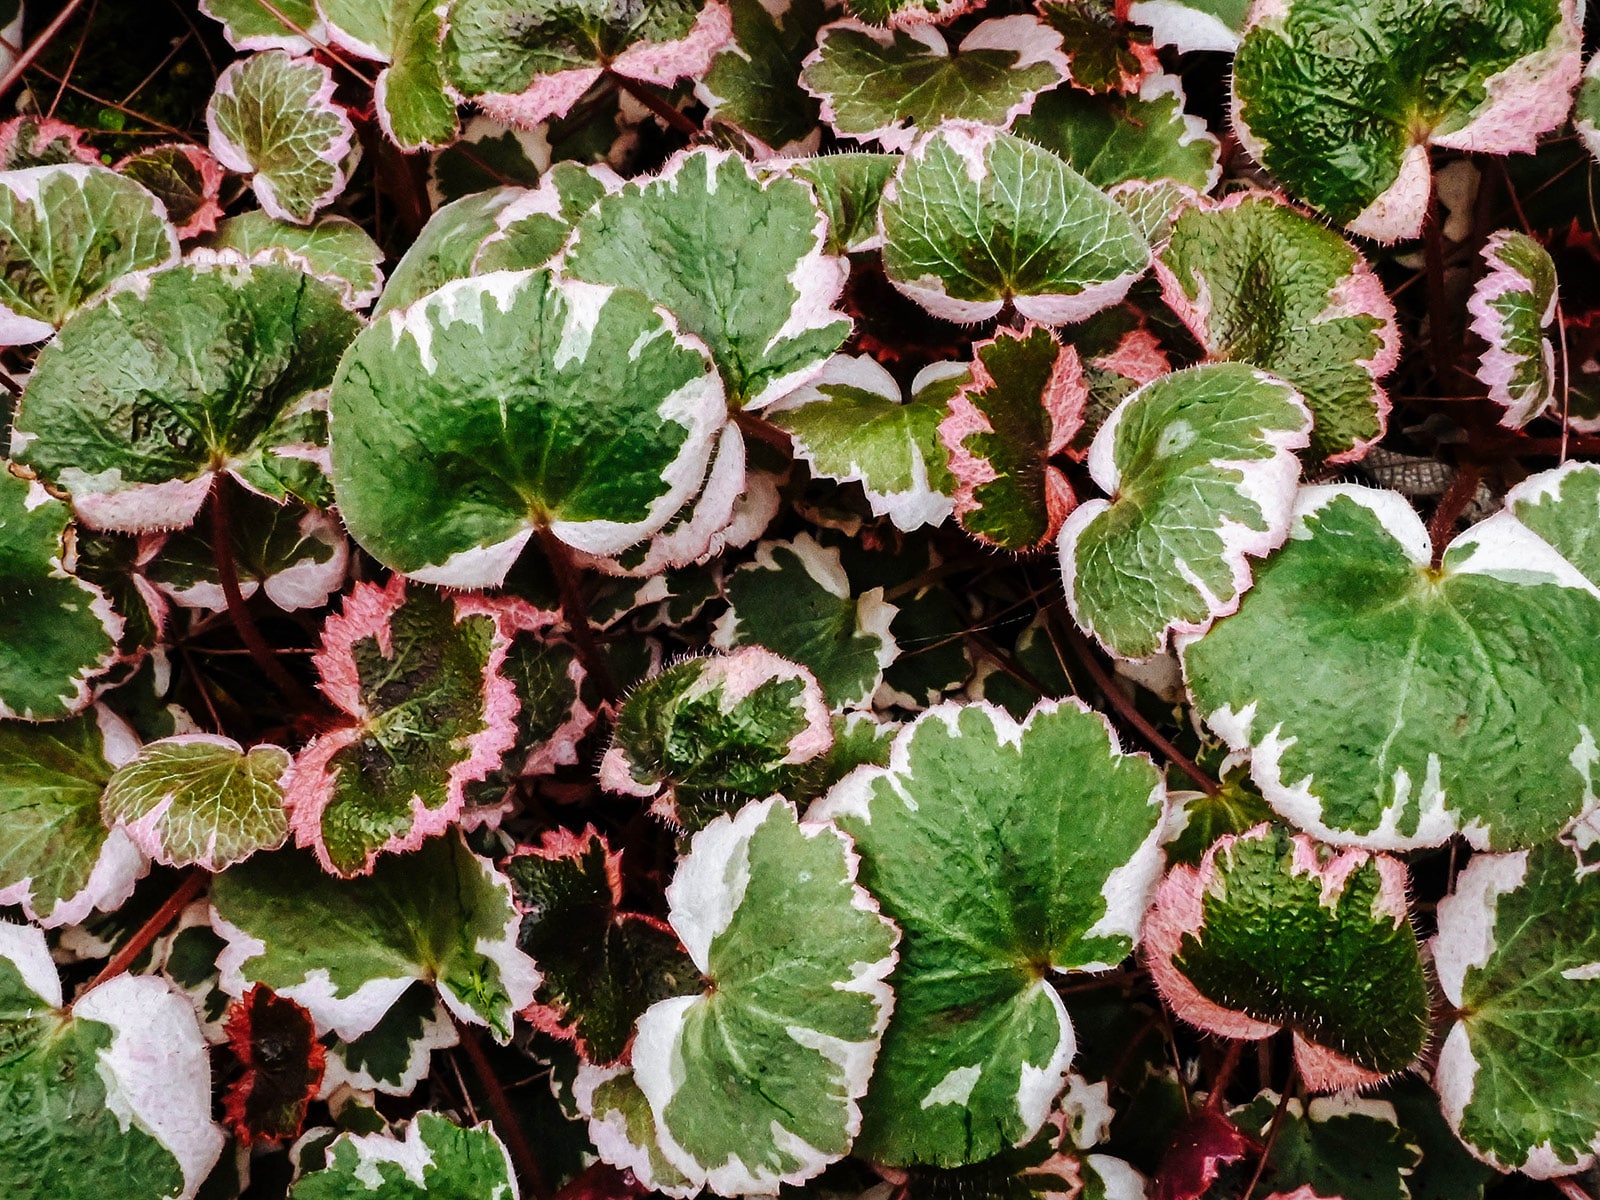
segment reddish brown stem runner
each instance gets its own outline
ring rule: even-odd
[[[515,1164],[523,1186],[523,1194],[535,1200],[550,1200],[551,1195],[531,1146],[489,1061],[482,1045],[480,1031],[457,1020],[456,1024],[463,1048],[485,1093],[497,1131],[507,1147]]]
[[[1451,539],[1457,521],[1476,495],[1482,476],[1481,468],[1477,463],[1469,461],[1459,465],[1456,476],[1438,503],[1429,526],[1432,549],[1432,566],[1436,571],[1441,565],[1445,550]]]
[[[32,64],[37,57],[53,40],[73,17],[84,0],[69,0],[54,19],[29,46],[20,53],[11,67],[0,80],[0,95],[8,90]]]
[[[208,873],[197,868],[191,870],[174,893],[132,936],[112,957],[90,983],[92,988],[125,972],[135,961],[199,894],[204,888],[210,877]]]
[[[609,70],[606,75],[609,79],[670,126],[691,139],[699,137],[702,132],[701,128],[683,113],[660,96],[650,86],[627,78]]]

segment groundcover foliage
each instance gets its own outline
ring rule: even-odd
[[[1600,62],[1572,0],[0,0],[0,1196],[133,1200],[620,1200],[657,1194],[873,1200],[1040,1196],[1066,1200],[1589,1200],[1600,1198],[1600,549]]]

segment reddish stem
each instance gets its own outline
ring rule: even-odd
[[[210,493],[210,506],[213,555],[230,619],[251,657],[287,700],[304,710],[316,707],[316,702],[282,665],[256,625],[242,594],[234,554],[235,545],[228,502],[229,478],[228,473],[218,471]]]
[[[210,878],[208,873],[197,868],[191,870],[173,894],[132,936],[113,956],[89,984],[89,990],[125,972],[132,964],[199,894]]]
[[[579,570],[568,548],[547,527],[540,525],[537,531],[541,547],[554,575],[564,618],[573,637],[579,659],[607,702],[615,702],[620,696],[608,661],[597,642],[590,619]]]
[[[1429,526],[1432,549],[1432,567],[1436,570],[1440,567],[1444,554],[1453,534],[1456,523],[1477,493],[1483,470],[1475,461],[1459,464],[1456,476],[1438,503]]]
[[[481,1043],[481,1035],[475,1027],[465,1025],[458,1020],[456,1024],[463,1048],[486,1095],[497,1131],[509,1150],[524,1188],[524,1194],[535,1200],[550,1200],[551,1194],[537,1160],[504,1090],[494,1072]]]
[[[1219,1066],[1211,1086],[1211,1091],[1205,1107],[1214,1112],[1220,1112],[1223,1104],[1226,1090],[1241,1059],[1245,1044],[1242,1040],[1232,1040],[1228,1044],[1223,1061]]]
[[[54,19],[27,48],[21,51],[11,67],[0,80],[0,94],[4,94],[22,75],[72,18],[76,11],[82,5],[82,0],[68,0]]]
[[[633,97],[670,126],[692,140],[699,137],[703,131],[697,124],[655,92],[650,86],[608,70],[606,74],[617,86]]]
[[[1268,1161],[1275,1144],[1287,1106],[1297,1084],[1297,1072],[1295,1064],[1291,1061],[1288,1078],[1273,1115],[1255,1171],[1247,1187],[1242,1194],[1242,1200],[1250,1200],[1264,1173]]]

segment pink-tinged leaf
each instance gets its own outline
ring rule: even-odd
[[[1154,1200],[1198,1200],[1206,1195],[1223,1166],[1241,1160],[1257,1148],[1255,1143],[1244,1135],[1222,1115],[1208,1106],[1195,1112],[1180,1125],[1164,1154],[1154,1182]]]
[[[84,142],[88,131],[54,119],[25,115],[16,117],[0,125],[0,170],[11,171],[30,167],[72,162],[99,165],[99,154]]]
[[[701,977],[669,925],[656,917],[622,911],[621,857],[591,825],[579,835],[560,829],[546,833],[540,845],[515,855],[503,865],[523,919],[517,945],[538,963],[543,977],[531,1005],[520,1014],[542,1031],[572,1042],[584,1061],[604,1066],[622,1058],[632,1037],[635,1020],[655,1001],[699,991]]]
[[[1509,229],[1494,232],[1480,251],[1488,272],[1476,283],[1467,302],[1472,331],[1487,344],[1474,374],[1488,390],[1489,399],[1505,408],[1499,424],[1508,428],[1521,428],[1547,408],[1556,394],[1556,355],[1550,334],[1556,318],[1558,296],[1555,264],[1548,251],[1531,236]]]
[[[949,454],[949,471],[956,479],[955,516],[966,531],[983,542],[1019,553],[1034,551],[1052,540],[1077,502],[1068,480],[1049,460],[1065,451],[1081,424],[1088,395],[1076,350],[1063,346],[1051,329],[1030,322],[1021,332],[1002,329],[992,339],[976,344],[969,379],[954,396],[938,432]]]
[[[170,143],[149,148],[128,156],[113,168],[119,173],[138,182],[161,200],[181,240],[215,231],[224,211],[219,198],[224,172],[221,163],[203,147],[187,143]]]
[[[1296,1063],[1308,1089],[1324,1091],[1374,1084],[1414,1063],[1428,1037],[1429,995],[1406,902],[1407,872],[1400,860],[1354,848],[1334,853],[1307,836],[1262,823],[1243,834],[1223,836],[1209,848],[1197,868],[1180,864],[1161,883],[1143,929],[1147,965],[1162,997],[1178,1017],[1218,1036],[1256,1041],[1287,1027],[1293,1031]],[[1266,911],[1280,919],[1263,924]]]
[[[241,1074],[225,1088],[222,1099],[225,1125],[244,1146],[275,1145],[296,1139],[303,1125],[307,1107],[319,1090],[326,1062],[326,1048],[320,1043],[311,1014],[297,1003],[258,983],[229,1007],[225,1028],[229,1047],[240,1064]]]
[[[346,714],[349,723],[317,737],[297,757],[285,782],[291,828],[299,845],[313,849],[325,869],[346,876],[370,873],[378,854],[415,850],[426,839],[443,832],[461,816],[467,785],[483,780],[516,742],[517,691],[500,670],[518,625],[529,621],[522,601],[471,594],[442,595],[422,587],[409,592],[404,578],[394,575],[387,586],[359,583],[324,628],[322,647],[314,659],[325,695]],[[416,720],[418,709],[427,713],[427,721]]]

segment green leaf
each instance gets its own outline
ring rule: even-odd
[[[123,974],[92,988],[67,1008],[43,932],[28,926],[0,923],[0,1037],[7,1049],[0,1066],[0,1091],[7,1099],[0,1116],[0,1143],[9,1148],[0,1158],[0,1190],[17,1200],[58,1200],[65,1195],[114,1196],[128,1200],[189,1200],[221,1153],[225,1138],[211,1120],[210,1070],[206,1045],[187,1002],[160,979]]]
[[[579,279],[638,290],[673,313],[684,329],[705,340],[723,376],[732,408],[759,408],[791,392],[817,374],[851,331],[848,317],[832,308],[849,273],[846,261],[823,251],[827,221],[808,185],[788,177],[761,178],[749,164],[728,153],[703,148],[674,157],[657,177],[633,182],[605,198],[578,224],[563,269]]]
[[[1530,235],[1510,230],[1501,230],[1492,234],[1480,252],[1489,270],[1475,285],[1466,307],[1472,318],[1470,329],[1488,345],[1474,373],[1493,401],[1506,409],[1499,422],[1506,428],[1520,428],[1549,407],[1556,390],[1556,358],[1550,332],[1555,322],[1558,303],[1556,269],[1549,252]]]
[[[539,1030],[572,1041],[585,1063],[609,1064],[623,1057],[638,1017],[655,1001],[699,991],[700,976],[670,928],[654,917],[619,910],[622,901],[621,852],[612,852],[605,840],[590,826],[579,836],[560,829],[546,834],[540,845],[514,855],[505,865],[522,918],[519,946],[538,963],[543,976],[531,1008],[523,1013]]]
[[[235,565],[241,594],[247,599],[260,589],[275,606],[288,611],[322,607],[344,582],[349,560],[348,543],[335,516],[290,503],[280,504],[251,493],[244,493],[231,516]],[[227,608],[210,530],[196,526],[168,537],[144,575],[180,606],[220,612]]]
[[[650,1103],[660,1151],[678,1172],[724,1196],[775,1191],[779,1182],[800,1183],[848,1152],[892,998],[884,979],[894,965],[895,930],[855,879],[856,864],[847,839],[830,827],[798,821],[791,805],[775,796],[718,819],[697,835],[667,890],[671,923],[709,984],[703,993],[656,1002],[640,1019],[632,1054],[636,1083]],[[782,1079],[781,1094],[769,1090]]]
[[[73,163],[84,163],[97,166],[102,165],[99,154],[90,146],[83,143],[88,131],[64,122],[31,114],[23,114],[0,124],[0,168],[8,172],[32,167]]]
[[[93,698],[90,683],[116,663],[124,622],[101,587],[77,575],[72,510],[36,481],[12,473],[0,459],[0,717],[47,722],[83,711]]]
[[[204,249],[222,256],[231,251],[247,262],[277,262],[296,267],[342,290],[348,307],[359,310],[372,304],[383,288],[383,252],[361,227],[345,217],[327,216],[305,226],[279,221],[256,209],[222,221],[214,234],[205,240]]]
[[[443,49],[445,71],[451,86],[495,119],[526,128],[567,113],[606,70],[647,84],[668,85],[685,76],[703,77],[715,55],[733,39],[732,17],[725,0],[652,0],[647,4],[622,3],[618,0],[572,0],[546,5],[527,0],[455,0],[451,7]]]
[[[674,1197],[689,1197],[699,1192],[700,1187],[670,1162],[658,1144],[656,1121],[648,1100],[639,1088],[629,1066],[599,1068],[584,1064],[574,1085],[580,1110],[589,1122],[589,1136],[601,1160],[621,1170],[628,1170],[643,1187]]]
[[[1428,1036],[1429,992],[1406,904],[1407,871],[1399,860],[1354,849],[1336,852],[1276,825],[1264,824],[1214,842],[1197,867],[1176,866],[1162,883],[1144,928],[1146,962],[1166,1004],[1181,1019],[1222,1037],[1257,1040],[1287,1027],[1294,1033],[1295,1061],[1308,1088],[1323,1091],[1369,1085],[1409,1067],[1422,1052]]]
[[[406,1126],[403,1139],[391,1132],[371,1134],[342,1133],[327,1149],[324,1168],[301,1176],[289,1191],[292,1200],[516,1200],[519,1191],[509,1154],[489,1123],[464,1128],[435,1112],[419,1112]]]
[[[951,119],[1005,128],[1032,107],[1038,94],[1065,82],[1069,73],[1059,34],[1032,15],[1019,15],[988,20],[975,27],[952,52],[940,30],[923,24],[907,30],[880,29],[854,20],[838,21],[822,30],[815,50],[806,60],[800,83],[821,103],[821,117],[836,133],[897,151],[906,150],[919,134]]]
[[[435,212],[450,203],[501,186],[534,187],[551,164],[554,148],[548,143],[549,130],[543,127],[533,130],[516,129],[479,113],[466,121],[455,143],[430,156],[427,193]]]
[[[1129,7],[1129,19],[1150,28],[1157,46],[1174,46],[1179,52],[1200,51],[1216,51],[1231,53],[1237,48],[1251,4],[1251,0],[1134,0]]]
[[[1268,555],[1286,539],[1301,469],[1294,452],[1307,444],[1312,416],[1296,391],[1282,380],[1238,363],[1191,368],[1158,379],[1123,401],[1100,428],[1088,453],[1093,481],[1113,500],[1088,500],[1068,517],[1060,539],[1061,567],[1067,600],[1076,622],[1117,658],[1146,660],[1166,648],[1169,636],[1202,633],[1216,618],[1236,610],[1252,576],[1247,558]]]
[[[811,382],[765,411],[766,419],[793,437],[796,457],[807,463],[813,477],[827,478],[841,484],[859,482],[874,516],[888,516],[896,527],[909,532],[924,525],[940,525],[951,513],[956,482],[948,468],[948,454],[937,433],[950,397],[952,367],[964,371],[963,364],[939,363],[924,369],[913,379],[907,399],[892,375],[869,356],[835,356]]]
[[[27,918],[49,928],[80,923],[94,910],[112,911],[126,901],[149,864],[122,830],[109,830],[100,818],[100,796],[115,767],[138,751],[137,741],[131,729],[102,705],[71,720],[42,725],[0,722],[0,905],[20,905]]]
[[[242,51],[283,50],[297,54],[307,53],[314,48],[311,39],[322,39],[327,33],[313,0],[199,0],[199,10],[222,24],[224,36],[232,47]]]
[[[402,311],[394,311],[356,338],[342,362],[330,397],[333,476],[341,514],[355,540],[382,563],[422,581],[460,588],[498,584],[537,529],[590,554],[614,554],[660,530],[694,493],[703,480],[725,409],[722,388],[702,343],[678,332],[671,316],[636,293],[535,272],[504,272],[453,282]]]
[[[1573,461],[1558,468],[1529,477],[1508,492],[1505,498],[1506,509],[1559,553],[1592,583],[1600,587],[1600,465]]]
[[[986,1158],[1037,1135],[1064,1080],[1075,1046],[1071,1024],[1050,980],[1054,972],[1109,969],[1130,954],[1162,865],[1161,838],[1167,803],[1159,772],[1145,757],[1123,754],[1106,720],[1074,701],[1045,701],[1020,725],[992,704],[941,705],[924,713],[898,733],[888,768],[864,768],[842,780],[808,815],[833,821],[856,841],[863,883],[903,931],[899,964],[891,978],[897,1002],[866,1102],[857,1151],[876,1162],[954,1166]]]
[[[950,122],[915,144],[885,192],[878,218],[884,235],[883,266],[891,283],[938,318],[967,323],[993,318],[1009,300],[1022,316],[1050,325],[1079,320],[1120,300],[1149,263],[1149,251],[1122,210],[1050,151],[985,126]]]
[[[352,150],[354,129],[343,108],[335,102],[332,70],[310,58],[294,58],[282,50],[269,50],[231,64],[221,76],[206,112],[211,151],[228,170],[250,176],[257,197],[266,213],[278,219],[304,225],[341,194],[347,182],[347,162]]]
[[[833,744],[831,720],[821,687],[808,671],[759,646],[747,646],[724,656],[692,658],[676,664],[633,689],[617,715],[611,743],[599,769],[600,784],[617,793],[655,799],[650,810],[676,827],[695,831],[747,801],[780,792],[799,766],[823,756]]]
[[[1398,363],[1400,342],[1394,307],[1378,278],[1361,254],[1339,235],[1268,194],[1238,193],[1221,202],[1198,201],[1179,215],[1155,264],[1163,298],[1200,342],[1210,361],[1243,361],[1280,376],[1299,391],[1314,418],[1310,456],[1339,463],[1359,460],[1384,434],[1390,402],[1378,381]]]
[[[1574,127],[1584,145],[1593,157],[1600,160],[1600,57],[1591,57],[1581,77],[1581,82],[1576,94],[1572,116]]]
[[[731,42],[711,60],[708,71],[696,81],[696,95],[708,108],[708,118],[739,132],[759,151],[768,154],[813,153],[820,140],[818,103],[798,83],[801,67],[816,44],[817,32],[828,19],[828,5],[822,0],[777,0],[770,6],[760,0],[729,0],[733,34]]]
[[[1138,92],[1146,74],[1159,72],[1160,66],[1147,32],[1130,27],[1118,15],[1119,5],[1113,0],[1052,0],[1039,6],[1044,20],[1060,35],[1068,58],[1072,88],[1094,94]]]
[[[853,253],[875,248],[881,244],[877,214],[883,192],[901,161],[898,155],[862,153],[835,153],[795,162],[789,169],[793,174],[811,184],[819,203],[829,220],[825,248],[829,254]]]
[[[514,909],[509,882],[487,860],[474,856],[454,834],[430,839],[412,854],[383,856],[368,875],[345,881],[326,874],[311,855],[290,849],[256,855],[216,876],[212,898],[214,927],[229,943],[218,961],[223,989],[240,997],[252,983],[262,983],[309,1009],[319,1028],[349,1042],[374,1029],[416,979],[435,985],[449,1010],[464,1023],[486,1026],[501,1043],[510,1038],[514,1014],[530,1002],[540,974],[515,944],[521,918]]]
[[[431,1073],[432,1051],[457,1046],[460,1037],[448,1011],[431,985],[414,981],[371,1030],[346,1042],[330,1032],[323,1039],[328,1049],[322,1092],[327,1095],[344,1086],[360,1090],[407,1096]]]
[[[1551,842],[1516,854],[1476,856],[1457,878],[1454,892],[1438,904],[1438,933],[1431,946],[1440,986],[1456,1018],[1444,1041],[1435,1078],[1446,1120],[1474,1154],[1502,1170],[1518,1170],[1538,1178],[1569,1175],[1592,1167],[1600,1150],[1600,926],[1593,919],[1600,892],[1600,875],[1579,865],[1567,845]]]
[[[1565,121],[1580,72],[1580,35],[1572,5],[1564,0],[1486,0],[1480,3],[1433,3],[1428,0],[1290,0],[1254,8],[1233,65],[1233,127],[1245,149],[1295,196],[1353,232],[1387,242],[1419,235],[1432,189],[1428,147],[1502,154],[1533,151],[1537,137]]]
[[[537,187],[527,192],[495,215],[494,229],[484,239],[472,262],[472,274],[482,274],[493,270],[522,269],[546,265],[563,248],[574,222],[592,208],[602,196],[621,186],[621,180],[608,167],[596,166],[587,169],[572,163],[557,163],[546,173]]]
[[[1030,322],[1021,330],[998,329],[993,338],[975,344],[969,376],[955,393],[938,431],[949,456],[949,469],[956,481],[954,512],[963,529],[984,543],[1022,554],[1035,550],[1054,538],[1077,501],[1069,481],[1050,460],[1065,451],[1082,422],[1087,393],[1076,350],[1064,346],[1049,328]]]
[[[437,209],[397,263],[374,310],[374,320],[405,307],[452,280],[466,278],[473,274],[475,259],[485,240],[499,230],[498,220],[501,214],[528,194],[524,188],[500,187],[466,196]]]
[[[911,28],[921,24],[944,24],[974,7],[977,0],[849,0],[848,10],[870,24],[895,28]]]
[[[1308,1104],[1290,1097],[1272,1141],[1265,1176],[1275,1197],[1284,1198],[1294,1194],[1349,1197],[1353,1200],[1412,1200],[1411,1178],[1424,1153],[1413,1134],[1399,1125],[1394,1104],[1384,1099],[1342,1094],[1311,1099]],[[1241,1132],[1266,1144],[1280,1097],[1269,1089],[1231,1116]]]
[[[388,137],[404,150],[443,146],[454,141],[458,130],[456,102],[447,90],[442,58],[443,18],[447,7],[428,0],[319,0],[322,11],[327,15],[329,39],[351,53],[387,64],[376,80],[374,100],[379,122]]]
[[[139,184],[159,199],[179,238],[188,238],[213,231],[223,214],[219,196],[224,177],[223,167],[208,151],[197,145],[185,143],[173,143],[151,147],[124,158],[114,168],[119,174]]]
[[[884,601],[881,586],[854,595],[837,550],[820,544],[804,532],[790,541],[761,542],[754,561],[743,564],[725,579],[725,595],[731,607],[715,625],[713,643],[723,649],[756,644],[808,669],[821,685],[831,708],[866,706],[880,683],[885,669],[899,653],[889,627],[898,609]]]
[[[484,778],[515,743],[516,691],[500,672],[516,623],[517,601],[407,588],[404,578],[394,575],[385,587],[360,582],[346,598],[341,613],[327,619],[316,663],[324,693],[345,715],[346,722],[318,735],[297,757],[285,788],[297,845],[314,850],[324,869],[346,876],[370,873],[379,856],[411,850],[444,831],[461,816],[467,785]]]
[[[1426,529],[1399,494],[1346,485],[1301,488],[1287,544],[1255,570],[1255,583],[1234,615],[1220,620],[1198,641],[1180,643],[1187,682],[1199,715],[1236,751],[1251,751],[1251,776],[1273,808],[1295,825],[1327,840],[1382,850],[1438,845],[1458,831],[1479,848],[1509,849],[1549,838],[1596,803],[1591,778],[1600,719],[1600,590],[1508,514],[1497,515],[1455,538],[1434,571]]]
[[[288,266],[185,265],[151,274],[74,317],[39,355],[17,415],[12,445],[22,447],[16,456],[70,495],[78,518],[93,528],[137,532],[188,525],[198,510],[218,469],[243,474],[252,458],[271,450],[275,420],[309,393],[328,386],[339,356],[359,324],[334,289]]]
[[[1015,122],[1014,133],[1055,153],[1097,188],[1108,189],[1129,181],[1172,181],[1204,194],[1216,186],[1221,174],[1220,143],[1200,118],[1185,113],[1185,98],[1180,77],[1155,71],[1147,75],[1137,90],[1125,95],[1092,96],[1072,87],[1057,88],[1038,98],[1030,112]]]
[[[101,800],[102,814],[108,826],[120,827],[142,852],[169,866],[199,865],[208,871],[217,872],[262,850],[280,847],[288,833],[282,781],[291,759],[288,753],[275,745],[256,745],[247,752],[233,739],[207,734],[186,734],[149,743],[112,775]]]
[[[160,202],[140,184],[99,167],[71,163],[0,173],[0,335],[0,345],[20,345],[41,341],[118,279],[134,272],[167,266],[177,260],[177,239]]]

